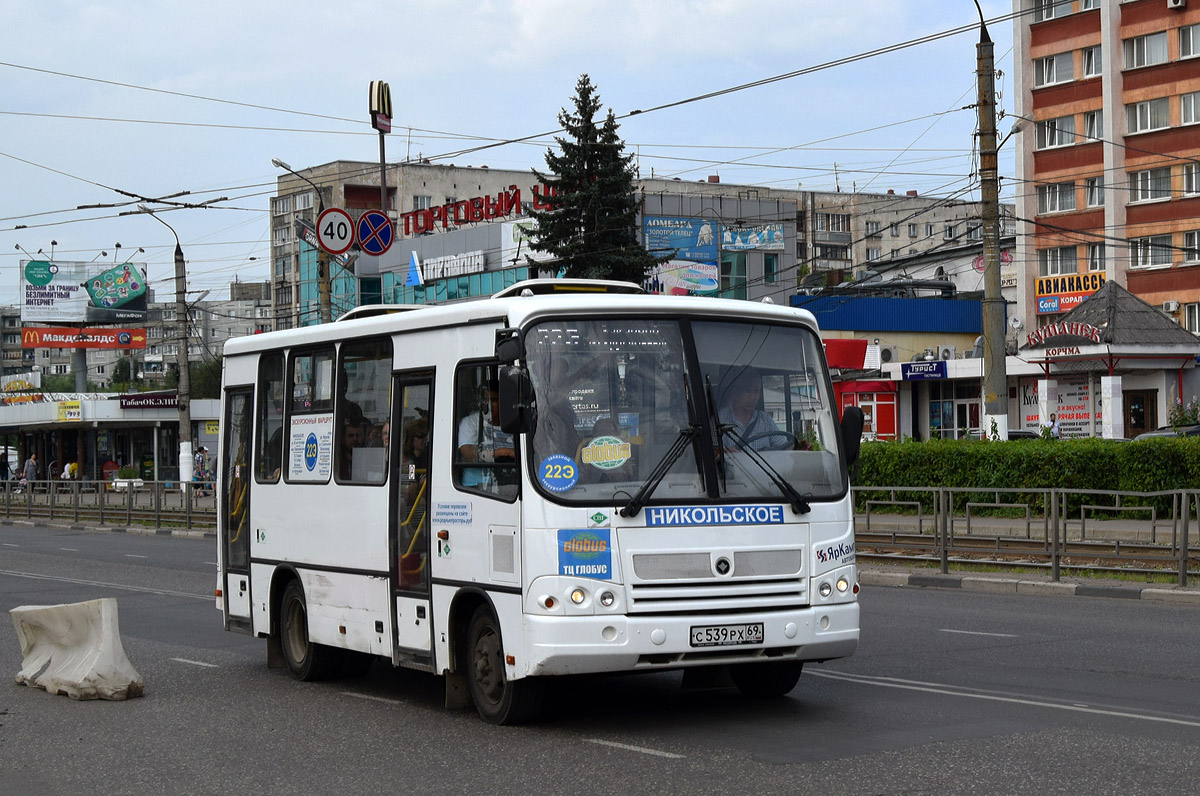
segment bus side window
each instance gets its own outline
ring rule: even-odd
[[[496,364],[462,366],[456,373],[455,396],[457,422],[454,444],[454,458],[453,477],[455,486],[468,491],[479,492],[510,500],[516,497],[517,489],[517,471],[514,437],[500,430],[498,412],[498,372]]]
[[[392,346],[390,338],[349,341],[341,346],[339,363],[336,413],[337,443],[335,449],[337,480],[341,482],[368,484],[384,484],[387,477],[387,445],[390,435],[389,423]]]
[[[283,460],[284,386],[284,362],[282,352],[263,354],[259,367],[258,389],[256,462],[255,475],[258,483],[278,483]]]

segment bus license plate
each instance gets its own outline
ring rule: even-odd
[[[690,628],[690,644],[694,647],[718,646],[748,644],[761,644],[764,640],[764,623],[739,624],[708,626],[694,626]]]

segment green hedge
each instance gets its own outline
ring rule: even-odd
[[[1129,442],[1087,438],[1066,440],[1015,440],[1002,443],[972,440],[943,440],[864,443],[854,482],[855,487],[953,487],[957,488],[1103,490],[1130,492],[1151,492],[1200,488],[1200,437],[1165,437]],[[1165,511],[1170,501],[1151,501]]]

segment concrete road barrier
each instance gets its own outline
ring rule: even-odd
[[[16,676],[16,683],[42,688],[53,694],[63,694],[75,699],[97,699],[122,700],[143,695],[144,682],[125,655],[119,636],[117,602],[113,597],[79,603],[47,606],[20,606],[9,611],[20,642],[24,666]]]

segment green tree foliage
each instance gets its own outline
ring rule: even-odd
[[[189,370],[191,399],[213,398],[219,398],[222,372],[222,358],[219,356],[214,359],[190,364]]]
[[[601,110],[600,98],[586,73],[577,82],[572,112],[562,108],[557,118],[567,135],[556,138],[559,151],[548,150],[545,157],[549,173],[533,172],[540,182],[556,191],[548,199],[549,209],[532,211],[531,247],[554,256],[565,276],[576,278],[615,279],[641,283],[654,265],[668,258],[654,258],[637,240],[638,203],[634,189],[633,155],[626,155],[611,108],[600,126],[594,121]]]

